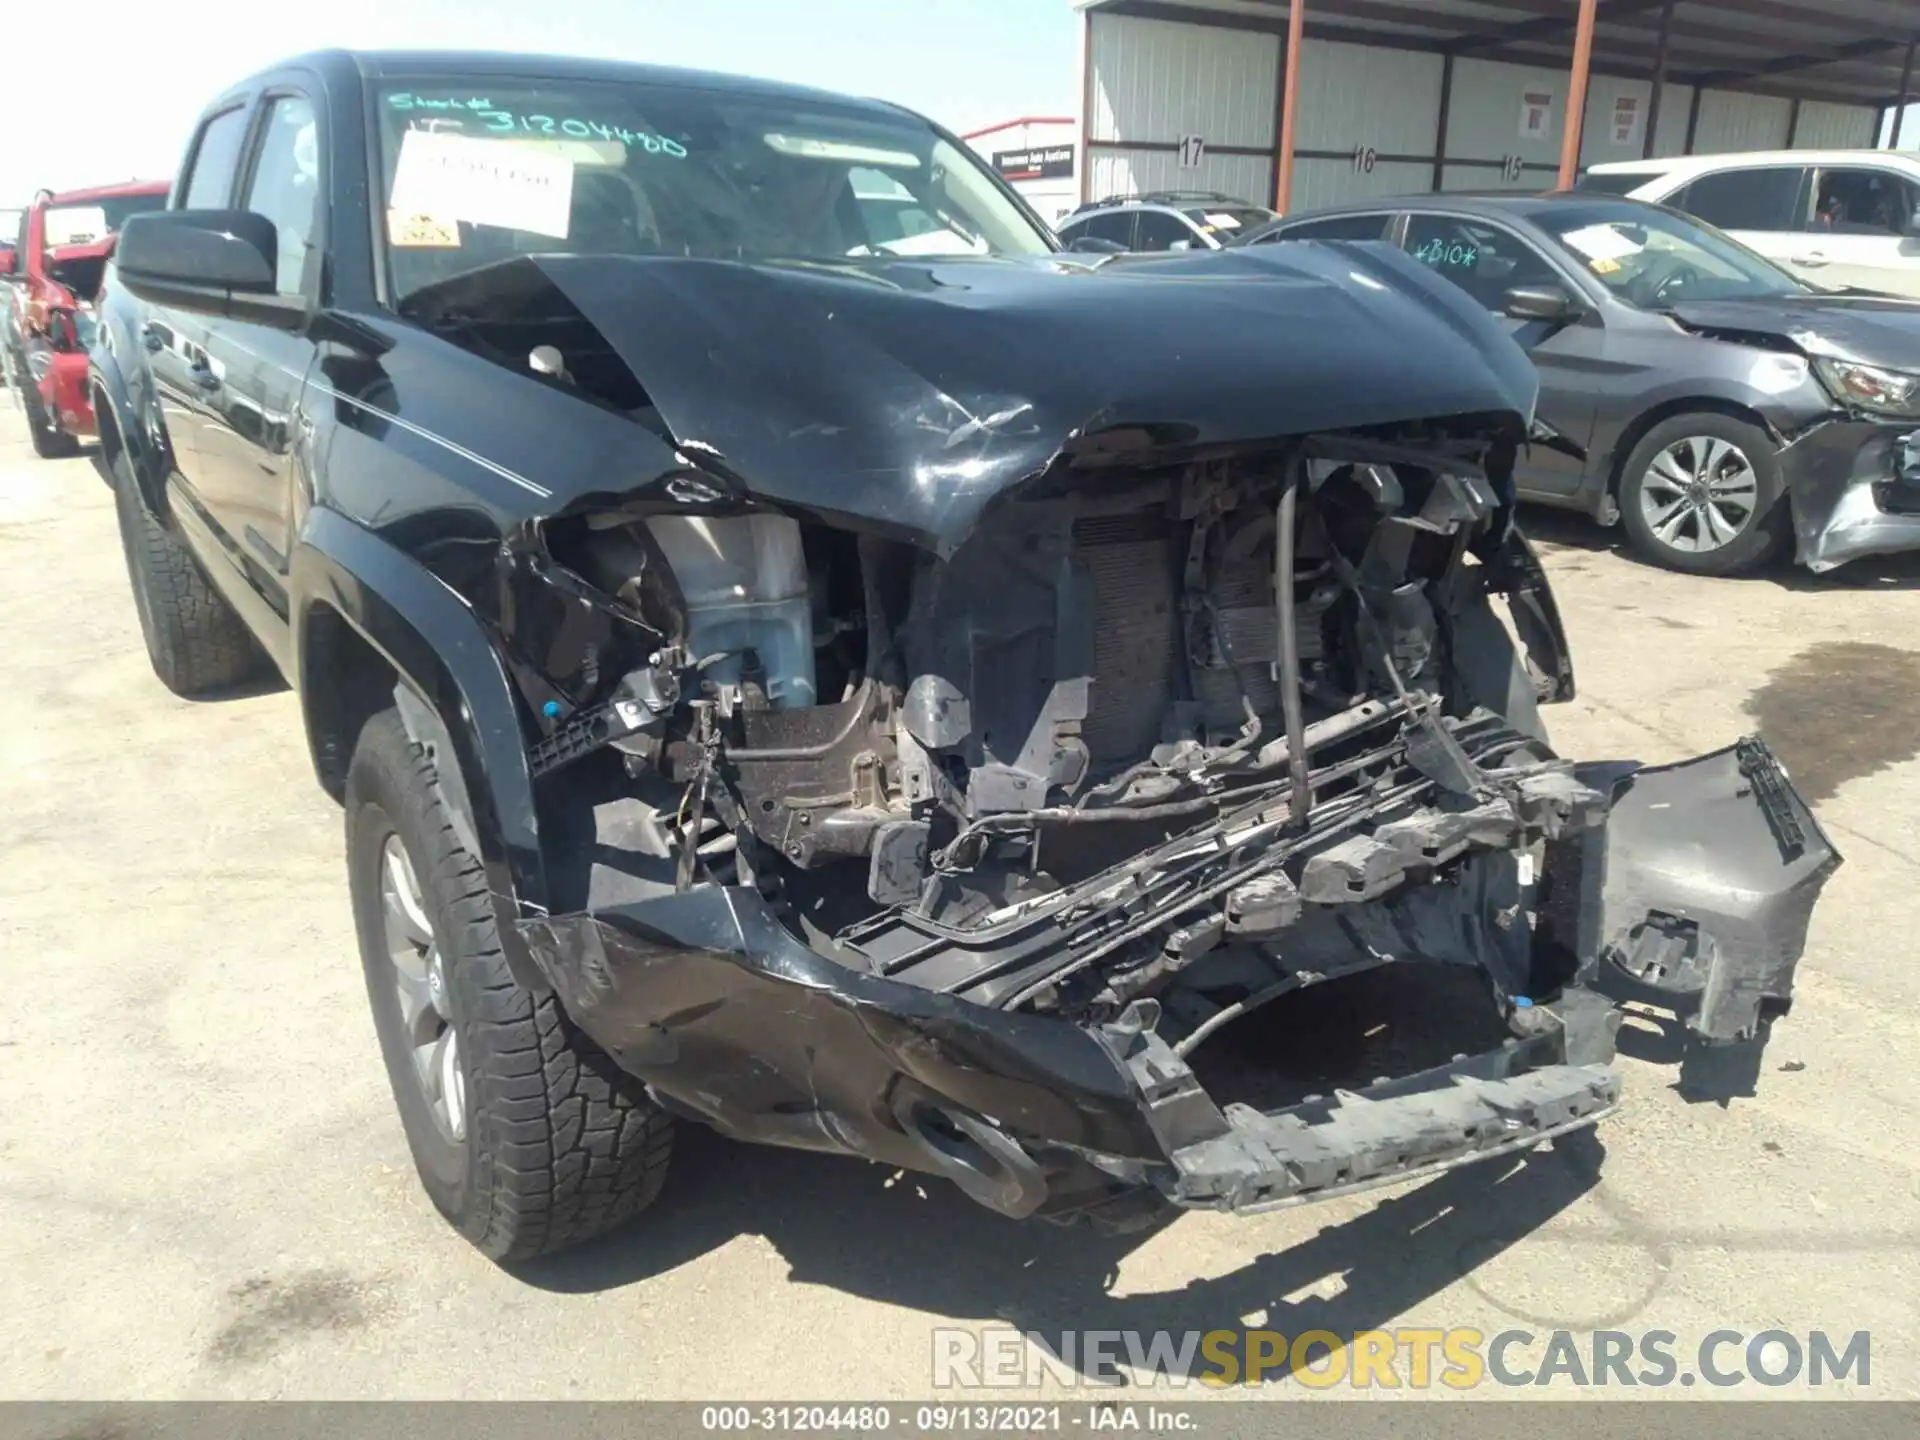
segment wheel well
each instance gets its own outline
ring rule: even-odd
[[[1617,498],[1626,460],[1648,432],[1663,421],[1682,414],[1699,413],[1721,414],[1755,426],[1777,439],[1778,433],[1759,412],[1736,402],[1714,397],[1695,396],[1667,401],[1644,412],[1621,432],[1608,463],[1608,494]]]
[[[337,801],[343,799],[348,766],[365,722],[393,705],[397,675],[391,663],[332,606],[319,601],[310,608],[305,619],[300,682],[312,761],[321,785]]]
[[[115,413],[104,388],[96,384],[92,389],[90,400],[95,415],[98,438],[102,458],[109,468],[122,452],[123,445]]]

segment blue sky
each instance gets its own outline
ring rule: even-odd
[[[188,6],[153,4],[120,7],[58,63],[8,65],[0,86],[10,115],[45,118],[45,124],[11,124],[0,144],[0,205],[19,205],[38,187],[68,188],[126,177],[171,175],[198,109],[222,87],[284,56],[326,46],[519,50],[590,55],[748,73],[895,100],[961,131],[1028,113],[1074,113],[1080,26],[1068,0],[517,0],[331,0],[319,7],[280,0],[195,0]]]

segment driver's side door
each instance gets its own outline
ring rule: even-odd
[[[1529,352],[1541,377],[1537,415],[1557,432],[1583,448],[1589,445],[1597,416],[1596,379],[1605,366],[1602,353],[1605,332],[1596,314],[1584,322],[1549,326],[1545,322],[1516,320],[1505,314],[1504,295],[1515,287],[1553,286],[1578,296],[1581,292],[1541,250],[1514,231],[1479,218],[1415,211],[1409,213],[1401,245],[1413,258],[1466,292],[1499,320]],[[1562,501],[1578,495],[1585,480],[1587,463],[1540,444],[1523,450],[1516,464],[1515,482],[1521,494]]]

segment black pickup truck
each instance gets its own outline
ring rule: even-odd
[[[203,112],[167,210],[127,223],[90,371],[139,620],[160,681],[197,697],[275,670],[297,690],[318,781],[345,806],[347,875],[376,1026],[408,1139],[430,1198],[486,1254],[522,1258],[584,1238],[644,1208],[662,1185],[674,1120],[944,1176],[1003,1214],[1138,1225],[1176,1206],[1250,1211],[1409,1178],[1583,1128],[1615,1108],[1618,1001],[1660,1005],[1700,1043],[1756,1047],[1786,1004],[1814,899],[1838,857],[1764,745],[1749,739],[1682,765],[1574,764],[1551,751],[1536,706],[1572,696],[1573,676],[1547,579],[1512,519],[1514,455],[1531,437],[1536,377],[1523,351],[1451,287],[1384,247],[1319,243],[1141,259],[1071,253],[951,134],[894,106],[708,75],[554,59],[324,53],[288,62],[228,92]],[[1456,968],[1494,1047],[1268,1110],[1208,1090],[1188,1062],[1242,1018],[1297,990],[1388,964]]]

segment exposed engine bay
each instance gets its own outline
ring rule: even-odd
[[[1541,740],[1533,699],[1571,688],[1563,656],[1516,684],[1459,653],[1485,643],[1487,567],[1468,551],[1500,506],[1465,444],[1424,455],[1383,441],[1327,439],[1261,456],[1196,461],[1176,468],[1097,466],[1099,481],[1008,501],[950,559],[769,514],[593,516],[564,553],[584,577],[646,618],[665,643],[533,755],[537,772],[559,771],[601,744],[619,755],[628,793],[601,803],[589,903],[712,882],[751,883],[789,907],[812,941],[852,965],[902,974],[902,930],[965,937],[1134,870],[1188,833],[1240,815],[1301,838],[1322,827],[1352,838],[1448,795],[1455,815],[1522,794],[1581,795]],[[1504,847],[1518,837],[1481,817],[1444,824],[1452,860],[1476,825]],[[1048,986],[1015,996],[1004,983],[985,987],[994,1004],[1069,1004]],[[920,982],[964,994],[977,989],[951,967]],[[607,864],[621,849],[675,866]],[[1390,887],[1370,872],[1353,895],[1368,899]],[[1277,873],[1264,907],[1286,913]],[[1331,883],[1322,863],[1306,878],[1310,893]],[[1189,959],[1213,947],[1185,937]]]
[[[1548,747],[1535,705],[1571,696],[1572,676],[1545,579],[1499,498],[1500,444],[1466,426],[1326,436],[1176,462],[1112,436],[997,505],[950,555],[720,500],[689,473],[675,509],[598,510],[544,524],[541,575],[594,613],[596,688],[530,752],[558,849],[576,858],[555,897],[572,913],[526,924],[523,937],[576,1016],[668,1105],[745,1138],[838,1149],[945,1174],[1007,1214],[1111,1213],[1128,1196],[1245,1210],[1371,1185],[1589,1125],[1616,1105],[1614,997],[1634,993],[1678,1009],[1706,1040],[1752,1041],[1783,1008],[1813,895],[1836,858],[1757,741],[1665,772],[1573,766]],[[1299,987],[1402,960],[1472,967],[1512,1037],[1505,1049],[1275,1116],[1215,1103],[1185,1060],[1228,1023]],[[711,1075],[738,1040],[719,1033],[739,982],[658,970],[703,949],[860,1013],[859,984],[885,987],[879,1013],[935,1006],[892,1045],[864,1019],[853,1060],[796,1018],[800,1038],[752,1041],[750,1100],[717,1098]],[[1684,837],[1645,874],[1606,856],[1621,831],[1675,807],[1741,810],[1722,827],[1748,872],[1732,886],[1691,866]],[[1116,1076],[1009,1080],[1006,1035],[978,1033],[974,1006],[1075,1034],[1120,1076],[1119,1094],[1093,1099]],[[1493,613],[1493,596],[1506,599],[1519,647]]]

